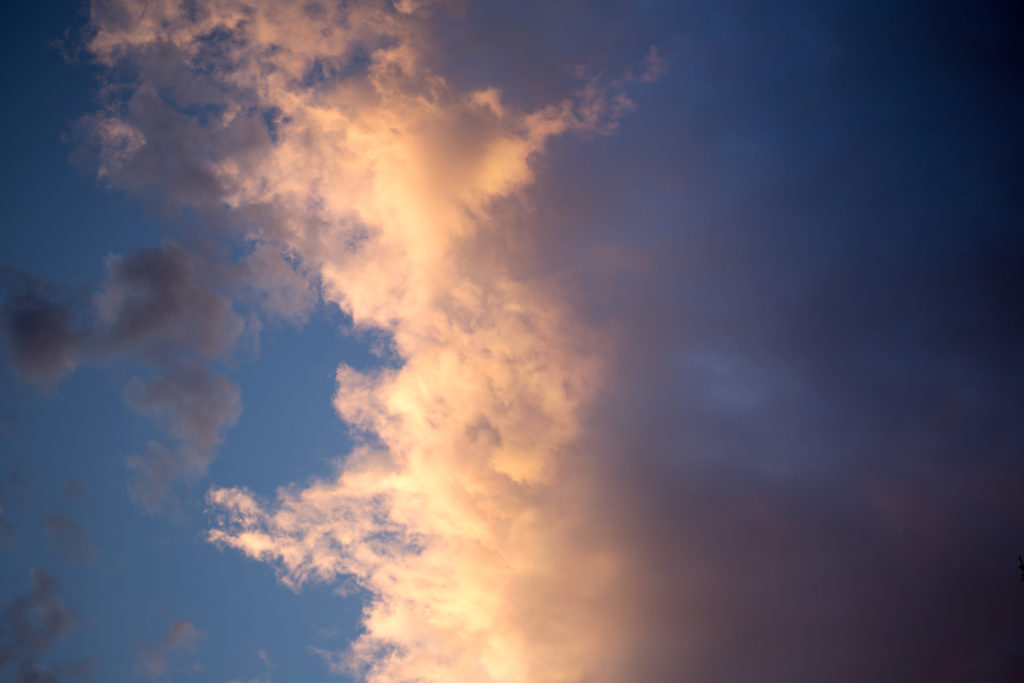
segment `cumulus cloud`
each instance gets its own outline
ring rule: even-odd
[[[191,623],[185,620],[175,620],[163,639],[157,643],[142,648],[135,665],[135,674],[150,680],[165,680],[172,671],[195,671],[203,668],[194,655],[205,634]]]
[[[546,283],[526,281],[508,270],[495,241],[511,238],[492,210],[495,201],[514,198],[534,177],[533,161],[557,134],[610,132],[630,105],[622,80],[582,80],[572,94],[529,111],[504,100],[496,87],[460,92],[427,64],[424,29],[431,9],[375,3],[307,8],[291,5],[218,2],[191,9],[174,4],[94,6],[92,50],[102,62],[134,64],[143,80],[118,110],[122,126],[138,132],[136,151],[106,171],[111,179],[142,163],[150,152],[174,145],[174,154],[202,160],[201,174],[235,212],[259,212],[252,236],[298,258],[319,280],[324,297],[348,312],[357,328],[387,331],[402,365],[368,372],[339,368],[336,408],[362,437],[335,479],[287,492],[265,506],[241,489],[215,489],[208,498],[224,523],[210,534],[214,541],[276,564],[289,585],[351,575],[373,595],[365,613],[365,632],[337,664],[373,680],[572,680],[593,674],[609,656],[605,621],[598,618],[616,571],[615,560],[599,549],[577,553],[569,451],[599,368],[585,330]],[[201,121],[183,118],[174,104],[159,105],[150,94],[159,90],[215,113]],[[272,143],[247,146],[228,141],[233,129],[265,125]],[[189,184],[176,166],[167,173],[175,189]],[[585,572],[572,571],[576,562],[594,565]],[[168,135],[155,122],[173,122]]]
[[[626,85],[663,75],[666,61],[657,49],[628,77],[595,78],[583,67],[571,89],[526,105],[498,84],[446,77],[433,35],[445,10],[437,4],[123,3],[112,0],[93,3],[91,51],[111,73],[131,73],[96,121],[106,181],[146,193],[164,185],[167,199],[210,213],[229,207],[219,234],[262,246],[251,262],[287,295],[266,294],[269,309],[300,310],[312,290],[350,315],[354,326],[388,336],[395,360],[370,369],[339,368],[334,406],[356,434],[356,446],[331,478],[281,489],[269,500],[241,487],[211,489],[212,541],[274,565],[287,586],[352,577],[368,594],[361,634],[346,651],[321,653],[332,668],[377,683],[407,681],[819,680],[938,679],[950,672],[1001,675],[1018,664],[1019,642],[992,549],[1021,528],[1004,475],[1022,440],[1006,408],[1019,403],[1017,384],[998,381],[1000,367],[1018,368],[1005,348],[991,365],[969,351],[994,346],[979,330],[1018,340],[1013,311],[991,302],[1018,299],[1012,260],[995,262],[1000,282],[964,294],[959,247],[927,246],[953,276],[937,276],[873,225],[892,212],[891,189],[934,172],[897,156],[862,162],[867,149],[904,149],[904,140],[878,145],[891,121],[872,119],[876,71],[849,93],[833,91],[851,75],[792,47],[832,39],[814,12],[779,22],[752,9],[740,17],[694,16],[693,23],[716,36],[742,28],[743,44],[730,44],[755,69],[742,89],[751,99],[726,105],[716,85],[738,62],[702,44],[685,95],[706,102],[690,119],[693,140],[677,134],[680,98],[663,107],[659,131],[622,171],[594,179],[591,159],[578,160],[578,196],[565,197],[565,183],[542,184],[541,159],[557,136],[610,134],[632,107]],[[864,206],[850,183],[821,180],[894,173],[873,211],[836,216],[821,206]],[[641,219],[651,197],[693,221],[657,215],[669,237],[622,233]],[[807,129],[807,109],[779,110],[779,101],[806,103],[804,86],[842,100]],[[961,620],[941,618],[944,603],[967,574],[982,583],[977,604],[954,603]],[[977,471],[957,455],[978,433],[997,434]],[[783,55],[781,73],[761,74],[755,47]],[[788,157],[812,132],[816,153],[799,169]],[[708,171],[681,178],[668,159],[698,159]],[[177,456],[153,445],[154,481]],[[767,121],[801,121],[775,138],[762,133]],[[830,149],[838,119],[856,133]],[[947,562],[960,546],[986,557]],[[825,222],[839,244],[813,242]],[[160,407],[170,428],[192,423]],[[929,458],[938,460],[934,479],[919,476]],[[727,128],[738,121],[755,133],[748,139]],[[972,213],[945,205],[966,226]],[[664,198],[686,194],[687,207]],[[799,204],[799,228],[787,224]]]

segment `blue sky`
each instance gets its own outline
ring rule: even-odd
[[[2,578],[5,602],[29,589],[29,569],[42,565],[60,581],[77,625],[54,645],[53,660],[90,660],[92,680],[142,680],[135,670],[140,652],[165,638],[174,620],[186,619],[206,633],[194,655],[186,653],[170,677],[213,681],[248,680],[267,675],[268,669],[256,652],[261,649],[286,680],[326,680],[326,668],[307,646],[343,643],[357,628],[360,601],[337,596],[325,587],[312,587],[298,595],[276,583],[272,570],[217,551],[200,537],[205,525],[202,483],[185,492],[173,513],[146,517],[128,498],[124,458],[157,433],[153,426],[126,408],[120,395],[132,369],[116,361],[75,373],[55,387],[41,392],[19,382],[6,361],[3,373],[3,510],[18,532],[17,542],[3,549]],[[4,110],[4,207],[2,239],[6,263],[62,285],[79,297],[101,276],[104,256],[158,244],[170,221],[152,213],[135,199],[97,187],[91,170],[72,163],[74,123],[95,105],[96,73],[85,61],[65,62],[59,44],[67,30],[81,28],[82,16],[78,3],[55,3],[44,10],[36,7],[5,23],[5,87],[22,95]],[[343,316],[322,306],[306,325],[276,324],[262,332],[258,352],[250,346],[230,363],[232,375],[245,393],[245,409],[209,478],[244,483],[261,492],[331,470],[330,461],[347,451],[347,432],[330,407],[334,369],[339,362],[366,363],[366,346],[342,335]],[[69,514],[82,525],[95,555],[76,559],[64,557],[47,536],[45,520],[55,514]],[[70,483],[82,484],[80,497],[66,495]],[[223,649],[224,656],[206,657],[209,648]]]
[[[4,25],[3,136],[0,534],[0,680],[373,681],[1013,681],[1024,671],[1024,625],[1016,558],[1024,549],[1021,497],[1023,329],[1021,14],[1007,4],[823,3],[264,3],[100,0],[11,9]]]

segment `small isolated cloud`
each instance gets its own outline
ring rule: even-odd
[[[58,300],[54,288],[48,282],[8,268],[3,279],[5,295],[0,312],[0,334],[8,346],[12,363],[20,378],[48,388],[78,365],[82,350],[83,336],[78,324],[76,313],[71,306]]]
[[[191,623],[185,620],[175,620],[166,636],[158,643],[144,647],[136,660],[135,671],[138,676],[151,680],[165,679],[171,671],[199,671],[202,667],[195,657],[195,653],[205,634]]]
[[[51,515],[44,521],[43,526],[49,537],[51,548],[65,561],[83,564],[91,563],[96,560],[98,552],[88,538],[84,526],[67,514],[61,513],[56,513]]]
[[[0,624],[0,672],[12,676],[15,683],[56,683],[59,675],[77,676],[86,673],[89,667],[89,661],[49,664],[44,661],[54,642],[72,628],[74,621],[72,614],[59,598],[61,590],[57,581],[40,566],[30,571],[32,587],[28,592],[17,596],[4,606]]]
[[[187,362],[166,368],[163,375],[154,379],[134,378],[125,390],[125,402],[135,411],[156,420],[178,442],[172,450],[157,442],[149,442],[145,455],[133,455],[128,460],[128,466],[135,474],[129,485],[133,497],[145,510],[154,511],[159,507],[171,484],[178,479],[194,480],[204,475],[215,454],[223,430],[236,422],[242,410],[239,389],[222,376],[195,362]]]

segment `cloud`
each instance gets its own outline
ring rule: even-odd
[[[135,671],[136,675],[151,680],[164,680],[173,670],[192,671],[201,669],[201,665],[194,656],[199,644],[205,637],[204,633],[186,620],[175,620],[164,638],[156,644],[144,647],[136,660]]]
[[[106,263],[107,276],[94,298],[102,347],[110,353],[132,353],[150,361],[165,362],[185,354],[211,358],[226,356],[244,327],[243,321],[232,309],[231,302],[213,289],[199,282],[195,260],[182,247],[166,240],[159,249],[143,249],[128,257],[109,256]]]
[[[54,513],[44,520],[43,526],[50,538],[51,547],[63,560],[83,564],[93,563],[99,553],[90,541],[83,526],[69,515],[61,513]]]
[[[210,539],[278,565],[283,581],[297,588],[309,580],[334,581],[349,574],[370,593],[361,638],[332,662],[376,682],[405,680],[554,681],[595,677],[615,655],[613,603],[620,562],[607,548],[587,546],[584,501],[575,491],[581,462],[570,450],[601,370],[591,335],[550,284],[510,270],[503,254],[515,240],[515,225],[497,204],[518,202],[550,140],[562,134],[609,134],[632,105],[624,91],[628,78],[581,78],[571,93],[529,109],[505,101],[497,87],[460,91],[430,68],[426,17],[434,10],[366,3],[314,11],[261,2],[244,11],[229,1],[204,5],[194,12],[172,3],[143,7],[95,4],[91,49],[101,62],[131,61],[142,79],[126,100],[110,105],[133,144],[112,144],[106,178],[130,187],[149,173],[188,195],[192,178],[205,178],[204,190],[185,200],[190,206],[209,205],[212,193],[241,216],[257,213],[251,236],[296,259],[319,280],[322,295],[350,315],[356,327],[389,333],[400,364],[369,371],[340,367],[335,407],[362,437],[334,478],[282,492],[276,501],[262,502],[240,488],[210,491],[210,506],[222,521]],[[253,147],[220,141],[258,123],[269,137]],[[212,115],[183,117],[183,103]],[[168,450],[154,447],[154,463],[168,463]]]
[[[57,674],[77,675],[88,671],[88,662],[77,662],[46,664],[45,659],[54,642],[72,628],[75,619],[59,598],[61,590],[56,580],[40,567],[35,567],[30,573],[32,587],[27,593],[17,596],[4,606],[2,620],[0,624],[0,671],[8,670],[17,683],[57,682]]]
[[[129,466],[136,473],[130,485],[133,497],[149,512],[157,511],[174,481],[202,477],[216,453],[221,431],[235,423],[242,408],[236,387],[204,364],[228,358],[245,325],[222,289],[253,287],[266,272],[267,288],[256,288],[267,298],[269,310],[280,316],[300,317],[308,306],[308,289],[299,288],[290,265],[269,248],[256,246],[249,259],[254,264],[242,269],[206,259],[199,249],[193,253],[167,239],[157,248],[140,250],[127,256],[111,255],[106,259],[104,278],[88,303],[59,304],[55,286],[16,272],[10,276],[2,326],[14,365],[22,377],[49,387],[81,363],[128,359],[156,372],[157,378],[135,377],[125,391],[126,402],[137,412],[154,417],[178,442],[171,451],[156,442],[147,446],[148,454],[131,456]]]
[[[39,279],[9,269],[5,274],[5,298],[0,314],[0,332],[11,354],[11,361],[21,378],[49,387],[77,366],[82,350],[82,336],[74,308],[57,300],[53,287]]]
[[[212,273],[202,268],[198,259],[173,242],[165,241],[159,249],[142,250],[126,258],[111,256],[106,262],[107,276],[94,298],[99,343],[107,354],[135,356],[158,371],[155,378],[135,377],[125,389],[125,402],[136,412],[154,418],[178,443],[171,449],[151,441],[144,455],[132,455],[127,462],[134,474],[128,486],[134,500],[149,512],[158,511],[174,481],[182,479],[193,481],[204,475],[216,452],[222,430],[234,424],[242,410],[238,388],[202,362],[228,356],[245,325],[229,299],[215,290],[214,283],[200,279]]]
[[[271,250],[270,274],[285,261],[287,292],[301,279],[351,316],[355,328],[389,336],[394,358],[374,369],[338,368],[335,406],[357,437],[335,475],[264,497],[240,487],[211,489],[212,541],[273,565],[286,585],[353,580],[369,594],[360,635],[344,652],[319,652],[333,669],[374,681],[818,680],[1008,678],[1020,665],[1021,638],[1003,579],[1008,538],[1018,538],[1019,423],[1019,250],[1004,250],[1020,209],[965,179],[963,168],[1004,190],[1018,174],[985,156],[948,103],[948,70],[921,68],[916,16],[898,9],[840,39],[831,10],[677,10],[695,34],[684,74],[652,114],[634,108],[654,133],[546,155],[557,136],[610,134],[632,107],[629,79],[536,62],[526,70],[489,38],[538,60],[573,48],[560,34],[545,51],[521,37],[537,25],[481,10],[493,30],[445,41],[446,8],[369,2],[319,8],[225,2],[94,3],[92,51],[108,67],[130,65],[133,82],[108,102],[96,129],[106,181],[144,193],[165,183],[167,200],[208,211],[230,207],[216,229]],[[479,62],[455,57],[501,52],[510,81],[480,82]],[[625,70],[640,82],[666,77],[661,52],[644,45],[646,67]],[[596,8],[598,25],[620,37],[620,14]],[[302,309],[304,298],[266,296],[269,308]],[[906,103],[931,92],[928,116]],[[1014,130],[985,109],[992,131]],[[154,464],[178,457],[154,445]]]

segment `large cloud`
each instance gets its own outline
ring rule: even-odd
[[[306,274],[360,326],[389,333],[397,361],[371,371],[339,368],[335,408],[360,436],[335,476],[262,499],[242,488],[213,489],[208,497],[218,521],[211,540],[274,564],[290,586],[351,576],[369,595],[360,638],[328,661],[373,681],[677,681],[925,679],[976,675],[1004,681],[1019,664],[1019,636],[995,556],[1022,525],[1007,484],[1019,470],[1009,460],[1024,440],[1010,417],[1020,391],[999,372],[1020,373],[1005,340],[1021,338],[1005,301],[1020,301],[1012,256],[963,256],[962,235],[934,215],[965,223],[988,206],[972,197],[932,205],[948,178],[961,178],[952,153],[939,174],[924,164],[935,138],[909,152],[913,116],[888,118],[868,106],[881,69],[835,36],[845,18],[807,7],[777,15],[740,3],[737,13],[684,12],[695,32],[685,96],[664,100],[639,153],[574,158],[574,183],[544,175],[538,162],[557,135],[609,133],[630,105],[622,78],[577,81],[571,92],[549,93],[566,79],[541,77],[540,97],[509,98],[499,83],[482,83],[434,41],[446,11],[435,4],[175,3],[94,2],[92,50],[120,86],[96,120],[102,172],[109,181],[214,214],[222,236],[248,238],[285,258],[291,274]],[[898,40],[862,28],[903,75],[921,72]],[[982,262],[994,267],[998,280],[965,293],[959,285]],[[920,242],[917,221],[939,225],[951,239]],[[960,454],[981,433],[987,453],[969,461]],[[304,300],[279,296],[272,305],[284,314]],[[820,94],[821,113],[804,107],[808,90]],[[967,582],[977,602],[951,599]],[[902,103],[901,80],[893,79],[886,92]],[[519,31],[493,30],[513,47]],[[597,21],[614,34],[614,12]],[[649,219],[650,231],[627,229]]]
[[[176,138],[154,137],[154,121],[175,118],[169,110],[187,105],[211,111],[202,170],[239,212],[258,210],[277,219],[257,225],[259,237],[298,255],[321,279],[324,296],[350,314],[357,326],[388,330],[402,365],[364,373],[343,366],[338,373],[337,411],[364,437],[335,480],[292,491],[265,508],[241,489],[215,490],[209,496],[226,524],[212,533],[213,540],[277,564],[286,583],[354,577],[372,596],[364,620],[366,632],[338,663],[373,680],[578,680],[609,659],[612,623],[602,616],[618,559],[572,538],[580,530],[569,449],[579,430],[579,407],[588,400],[599,367],[586,334],[546,282],[526,282],[506,270],[501,242],[514,236],[490,211],[494,201],[513,196],[534,177],[530,162],[558,133],[609,131],[629,104],[618,83],[581,82],[574,95],[528,112],[506,104],[496,88],[460,93],[423,61],[421,10],[368,3],[344,7],[223,3],[188,10],[174,3],[95,7],[93,50],[103,62],[133,64],[141,79],[115,127],[135,150],[107,172],[123,172]],[[267,121],[275,142],[257,149],[218,143],[244,121]],[[157,112],[147,93],[159,90],[175,101]],[[191,138],[172,155],[190,155]],[[189,119],[174,125],[182,130],[197,124]]]

